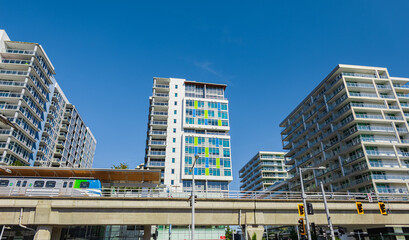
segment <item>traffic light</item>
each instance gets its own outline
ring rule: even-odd
[[[314,215],[314,212],[312,203],[307,203],[307,214],[310,215]]]
[[[347,232],[344,231],[346,231],[343,227],[339,227],[338,230],[338,231],[341,236]]]
[[[304,205],[302,204],[298,204],[298,208],[299,216],[305,216],[305,214]]]
[[[363,207],[361,202],[356,202],[356,206],[358,214],[364,214],[364,212]]]
[[[301,218],[298,220],[299,226],[298,224],[300,234],[303,235],[307,234],[306,233],[304,222],[304,220],[305,219]]]
[[[388,213],[386,209],[386,207],[384,203],[382,202],[378,202],[379,208],[382,215],[387,215]]]

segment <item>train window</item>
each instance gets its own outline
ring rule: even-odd
[[[64,182],[63,184],[63,188],[66,188],[67,186],[67,182]]]
[[[23,181],[22,187],[26,187],[27,181]]]
[[[69,188],[72,188],[73,186],[73,182],[70,182],[69,184]]]
[[[0,180],[0,187],[7,187],[9,183],[9,180]]]
[[[46,185],[45,187],[48,188],[54,188],[56,184],[56,181],[48,181],[47,180]]]
[[[16,186],[19,187],[20,187],[21,183],[20,179],[18,182],[17,180]]]
[[[36,188],[40,188],[43,187],[45,182],[43,181],[35,181],[34,184],[35,189]]]
[[[88,182],[81,182],[80,184],[80,188],[89,188],[90,183]]]

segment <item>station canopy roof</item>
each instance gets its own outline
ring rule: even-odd
[[[46,167],[14,166],[0,166],[0,176],[29,177],[43,177],[66,178],[92,178],[99,179],[104,185],[119,186],[137,186],[144,187],[142,186],[151,187],[157,186],[160,184],[161,176],[160,170],[118,169],[98,169],[92,168],[88,169],[84,168],[62,168]],[[8,172],[9,169],[11,173]]]

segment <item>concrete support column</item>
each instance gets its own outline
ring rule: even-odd
[[[152,226],[150,225],[144,225],[144,235],[143,239],[146,240],[150,240],[151,238],[151,230]]]
[[[51,240],[51,235],[53,227],[51,226],[38,226],[34,237],[34,240]]]
[[[264,231],[264,226],[262,225],[248,225],[246,230],[247,234],[247,238],[248,240],[252,240],[253,235],[256,234],[256,240],[262,240],[263,235]]]
[[[51,239],[60,239],[62,230],[62,227],[54,227],[52,230]]]

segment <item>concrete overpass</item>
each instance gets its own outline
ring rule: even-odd
[[[37,226],[36,239],[50,239],[52,235],[57,237],[62,227],[77,225],[145,225],[147,232],[151,225],[191,225],[191,208],[187,198],[159,198],[101,197],[95,198],[85,197],[79,198],[69,197],[10,197],[0,197],[0,225],[15,225],[19,224]],[[296,225],[299,218],[297,204],[302,203],[301,199],[243,199],[203,198],[196,201],[196,225],[246,225],[250,237],[254,231],[261,238],[264,225]],[[365,214],[361,215],[357,214],[355,200],[327,200],[333,224],[348,227],[359,228],[393,226],[409,226],[409,201],[391,201],[386,204],[390,211],[389,215],[381,215],[377,202],[362,201]],[[327,221],[322,200],[309,200],[313,205],[315,214],[309,216],[311,222],[315,222],[316,225],[326,225]]]

